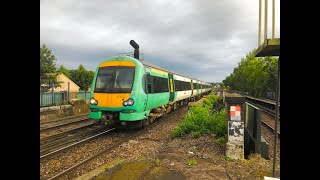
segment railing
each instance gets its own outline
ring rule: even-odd
[[[251,104],[246,102],[246,108],[245,113],[246,111],[245,126],[245,134],[244,138],[245,146],[245,154],[247,155],[251,153],[259,153],[263,157],[266,159],[269,159],[269,149],[268,144],[265,140],[261,135],[261,109]]]
[[[67,91],[64,91],[60,92],[54,92],[54,94],[51,92],[40,93],[40,107],[45,107],[57,105],[70,104],[70,100],[73,99],[80,99],[88,101],[90,100],[90,93],[89,91],[85,92],[86,91],[78,92],[72,92],[68,93]],[[69,98],[69,102],[68,99],[68,94],[70,94]]]
[[[80,99],[88,101],[90,100],[90,91],[81,91],[71,92],[69,87],[67,91],[65,91],[55,92],[54,89],[55,89],[53,84],[49,85],[51,86],[41,86],[40,89],[40,107],[45,107],[58,105],[69,104],[71,99]]]

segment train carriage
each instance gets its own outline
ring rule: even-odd
[[[173,76],[174,78],[174,84],[176,85],[175,88],[175,92],[176,96],[175,101],[179,101],[184,100],[191,98],[193,92],[191,86],[191,79],[174,74]]]
[[[138,60],[128,56],[114,56],[99,64],[96,70],[93,81],[91,90],[90,109],[90,118],[105,124],[128,128],[140,127],[150,123],[156,118],[175,109],[179,106],[185,104],[189,101],[199,97],[205,92],[205,83],[192,78],[168,71],[168,70]]]

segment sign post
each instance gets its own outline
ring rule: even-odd
[[[235,159],[239,160],[244,158],[244,126],[245,110],[244,112],[245,97],[242,96],[237,94],[226,94],[225,97],[227,112],[228,112],[227,116],[228,134],[226,150],[226,156],[230,157],[231,159]]]

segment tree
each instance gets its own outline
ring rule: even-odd
[[[55,63],[56,59],[54,55],[52,53],[51,55],[51,50],[44,45],[41,47],[40,48],[40,85],[44,84],[48,84],[52,82],[55,82],[56,84],[56,75],[55,71],[56,71]]]
[[[71,79],[80,87],[80,90],[82,90],[86,91],[88,88],[88,87],[92,82],[94,76],[94,72],[92,71],[87,71],[83,65],[81,64],[80,64],[78,69],[74,70],[70,70]]]
[[[273,57],[257,58],[254,56],[255,50],[254,50],[247,54],[245,58],[242,58],[240,62],[238,63],[238,67],[234,68],[233,72],[222,81],[225,86],[230,86],[232,90],[236,90],[245,92],[249,92],[249,94],[257,97],[261,97],[267,92],[274,91],[276,86],[277,68],[277,58]]]
[[[61,65],[57,71],[58,73],[62,73],[68,77],[70,80],[71,78],[71,74],[69,70],[67,69],[62,65]]]

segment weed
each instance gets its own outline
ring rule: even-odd
[[[192,159],[188,160],[187,164],[190,166],[192,166],[197,165],[197,161],[195,159]]]
[[[224,156],[222,159],[226,161],[233,161],[233,159],[232,159],[228,156]]]
[[[215,140],[215,141],[218,145],[223,146],[226,142],[226,140],[224,136],[223,136]]]
[[[193,131],[192,136],[196,138],[200,137],[201,133],[198,131],[195,132],[194,133]]]
[[[160,164],[160,160],[158,158],[155,160],[155,164],[159,166]]]

